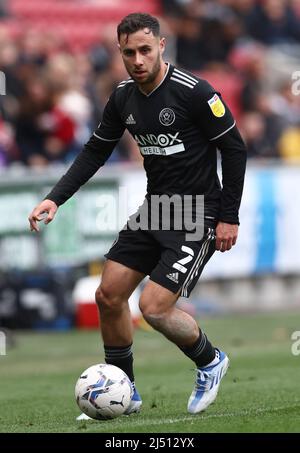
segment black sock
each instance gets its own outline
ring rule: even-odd
[[[197,368],[203,367],[213,361],[215,357],[215,348],[211,344],[204,333],[199,329],[199,336],[193,346],[187,347],[179,347],[184,353],[187,356],[191,359],[196,363]]]
[[[104,345],[105,359],[105,363],[117,366],[125,372],[129,378],[131,382],[134,382],[133,365],[133,356],[131,348],[132,344],[124,347],[116,346],[110,346]]]

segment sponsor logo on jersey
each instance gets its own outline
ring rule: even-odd
[[[159,134],[158,136],[154,134],[139,135],[135,135],[134,137],[140,149],[142,155],[149,155],[153,154],[158,155],[169,155],[184,151],[185,149],[183,142],[178,138],[179,132],[173,134],[170,133],[166,134]]]
[[[176,283],[178,283],[178,279],[179,275],[177,271],[176,273],[171,273],[166,275],[166,277]]]
[[[125,124],[129,125],[134,124],[136,124],[136,122],[132,114],[130,114],[127,119],[126,118]]]
[[[173,110],[169,108],[165,108],[160,112],[159,116],[159,120],[161,124],[165,126],[169,126],[173,124],[175,120],[175,114]]]
[[[217,117],[223,117],[225,113],[225,107],[221,100],[217,94],[215,94],[212,98],[207,101],[209,106],[212,111],[213,115]]]

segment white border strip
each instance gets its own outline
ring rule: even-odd
[[[110,142],[114,142],[120,140],[121,137],[116,139],[106,139],[98,135],[94,132],[93,135],[99,139],[105,141]]]
[[[170,77],[170,80],[176,81],[176,82],[186,86],[192,89],[194,88],[194,85],[191,85],[192,82],[188,83],[183,81],[179,79],[177,79],[174,77]]]
[[[195,85],[199,82],[195,81],[193,81],[182,75],[178,73],[173,73],[173,76],[176,77],[177,77],[184,80],[189,83],[193,85]]]
[[[210,242],[214,239],[214,229],[210,228],[206,239],[203,243],[198,254],[196,259],[189,273],[182,286],[181,291],[181,295],[186,297],[189,284],[190,284],[194,277],[194,272],[196,271],[196,276],[198,270],[201,265],[207,254]]]
[[[195,82],[197,82],[199,81],[195,78],[181,71],[176,68],[174,68],[174,72],[177,72],[179,76],[179,74],[180,74],[184,76],[189,79],[190,79]]]
[[[234,127],[236,123],[236,122],[235,120],[232,126],[231,126],[223,132],[220,134],[210,139],[209,140],[211,141],[216,139],[220,137],[226,133]]]

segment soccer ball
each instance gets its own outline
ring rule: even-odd
[[[78,405],[82,412],[94,419],[103,420],[115,418],[123,414],[129,406],[133,392],[132,385],[127,375],[119,368],[113,365],[105,364],[96,364],[83,371],[78,379],[75,388],[75,397]]]

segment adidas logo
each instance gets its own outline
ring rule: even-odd
[[[136,122],[132,114],[130,114],[126,120],[125,123],[126,124],[130,125],[131,124],[136,124]]]
[[[178,283],[178,279],[179,275],[177,271],[176,273],[171,273],[166,275],[166,277],[173,281],[173,282]]]

